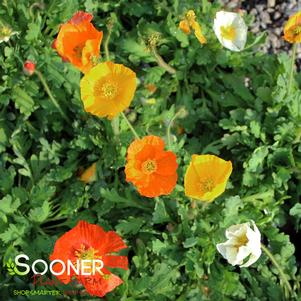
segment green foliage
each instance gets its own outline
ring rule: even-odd
[[[116,271],[124,280],[124,284],[106,296],[106,300],[140,301],[259,300],[289,300],[278,272],[265,254],[250,268],[236,268],[231,266],[217,253],[216,244],[225,240],[224,230],[231,225],[254,220],[262,233],[262,240],[275,256],[297,294],[300,289],[300,250],[298,238],[301,227],[300,197],[301,193],[301,110],[300,73],[296,75],[300,83],[294,82],[291,95],[287,95],[290,60],[286,54],[268,55],[257,50],[265,39],[264,33],[257,37],[249,35],[247,49],[240,53],[233,53],[221,47],[212,31],[213,18],[220,5],[213,1],[127,1],[123,0],[111,1],[83,0],[33,2],[35,1],[1,1],[0,18],[20,34],[12,36],[10,43],[0,43],[0,236],[1,246],[0,255],[5,263],[15,254],[25,253],[32,258],[48,259],[56,239],[81,220],[99,224],[105,229],[117,231],[128,244],[129,272]],[[177,154],[179,182],[171,195],[154,200],[141,197],[125,180],[124,169],[126,150],[133,138],[125,122],[118,119],[116,132],[109,121],[91,116],[84,111],[79,92],[80,73],[69,64],[62,61],[51,47],[60,24],[68,20],[78,9],[93,13],[95,26],[107,34],[106,23],[110,17],[115,20],[109,46],[111,58],[133,69],[139,79],[138,89],[127,115],[140,135],[153,134],[167,138],[167,129],[174,115],[184,108],[186,113],[172,122],[170,149]],[[225,193],[210,205],[196,204],[185,197],[182,185],[185,172],[191,157],[195,153],[211,153],[233,162],[234,169]],[[15,300],[11,292],[16,288],[28,289],[32,287],[30,278],[14,276],[12,262],[0,272],[1,297],[5,300]],[[63,110],[72,122],[66,123],[50,100],[37,76],[26,77],[22,72],[22,63],[28,59],[35,61]],[[193,34],[188,36],[178,29],[179,22],[188,9],[194,9],[209,43],[201,46]],[[173,76],[158,65],[148,46],[149,34],[160,33],[157,52],[177,71]],[[78,179],[79,170],[89,166],[97,161],[97,181],[86,185]],[[153,94],[146,88],[146,84],[155,84],[157,89]],[[79,297],[71,300],[86,300]]]

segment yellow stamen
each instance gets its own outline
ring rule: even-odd
[[[94,93],[95,97],[99,97],[100,96],[104,97],[108,99],[113,99],[117,94],[118,88],[117,90],[117,85],[113,82],[106,82],[101,81],[97,82],[94,89]]]
[[[200,188],[203,193],[211,192],[212,191],[214,187],[214,183],[213,179],[209,178],[205,179],[205,180],[200,182]]]
[[[6,27],[2,27],[0,30],[0,35],[7,36],[9,36],[11,34],[12,30],[10,28]]]
[[[238,250],[240,247],[245,246],[246,246],[249,241],[249,240],[246,235],[246,233],[244,233],[244,234],[238,237],[236,237],[236,240],[234,245],[232,246],[234,247]]]
[[[142,170],[144,174],[151,174],[157,170],[157,164],[155,160],[150,160],[150,159],[143,162],[142,166]]]
[[[91,247],[87,248],[86,247],[84,244],[81,244],[80,248],[75,250],[75,256],[82,260],[92,260],[96,258],[99,258],[102,257],[95,254],[98,253],[98,251]]]
[[[301,32],[301,25],[298,25],[292,30],[294,35],[299,35]]]
[[[223,38],[228,40],[233,41],[236,37],[236,28],[235,30],[234,26],[230,25],[228,26],[222,26],[220,27],[221,35]]]
[[[96,255],[98,252],[99,251],[91,247],[87,247],[83,244],[81,244],[80,248],[75,250],[74,255],[80,260],[90,260],[91,262],[86,262],[86,267],[90,269],[90,271],[93,267],[93,265],[92,261],[95,259],[102,259],[102,256]],[[98,271],[102,276],[103,274],[102,272],[98,270]],[[72,263],[74,264],[77,262],[75,261]]]
[[[85,45],[76,45],[78,46],[74,47],[73,52],[74,50],[75,56],[79,59],[83,58],[82,57],[82,55],[83,47]]]
[[[196,16],[193,10],[189,10],[186,14],[186,18],[189,23],[191,23],[195,21]]]

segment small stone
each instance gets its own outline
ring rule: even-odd
[[[282,34],[282,28],[278,28],[280,27],[276,28],[275,29],[274,31],[277,36],[283,35]]]
[[[254,15],[255,17],[258,13],[258,11],[254,8],[252,8],[250,12],[250,14]]]
[[[264,11],[260,12],[260,17],[263,23],[266,24],[271,24],[271,20],[270,15],[266,12],[268,11]]]
[[[277,10],[273,16],[274,20],[278,20],[281,16],[281,13],[278,11]]]

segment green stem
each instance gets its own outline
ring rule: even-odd
[[[53,104],[57,109],[60,113],[62,115],[63,119],[69,123],[70,123],[70,121],[66,114],[64,112],[61,108],[59,104],[55,98],[54,97],[47,83],[42,74],[42,73],[37,70],[35,70],[35,72],[39,78],[41,82],[44,87],[45,90]]]
[[[175,119],[182,113],[182,109],[180,109],[173,117],[170,121],[167,128],[167,138],[168,146],[170,149],[171,145],[171,134],[170,136],[171,127]]]
[[[34,3],[30,6],[29,10],[29,14],[32,19],[34,19],[34,15],[33,10],[35,8],[42,9],[41,6],[41,4],[37,2],[35,3]]]
[[[52,225],[45,227],[43,227],[44,230],[48,230],[58,227],[65,226],[66,224],[66,222],[63,222],[63,223]]]
[[[109,24],[107,28],[108,28],[108,31],[106,39],[104,43],[104,45],[106,60],[108,61],[110,60],[109,49],[109,47],[108,47],[110,39],[113,26],[113,24]]]
[[[121,112],[121,116],[123,117],[131,131],[132,131],[133,134],[136,139],[140,139],[139,135],[137,133],[132,125],[124,113],[125,112]]]
[[[293,295],[293,290],[284,272],[274,256],[265,245],[261,244],[261,247],[262,249],[270,259],[279,272],[279,274],[283,281],[287,287],[288,290],[291,295]]]
[[[296,55],[297,45],[298,44],[294,43],[292,51],[291,63],[290,70],[288,85],[288,94],[289,96],[291,91],[293,78],[294,71],[294,67]]]
[[[154,46],[150,49],[152,49],[152,52],[154,56],[155,57],[157,62],[160,67],[164,68],[167,72],[171,74],[175,74],[176,72],[176,70],[164,61],[164,60],[157,51],[155,46]]]
[[[119,135],[119,116],[117,115],[111,122],[112,127],[114,135],[117,136]]]

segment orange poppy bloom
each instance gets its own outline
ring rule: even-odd
[[[119,277],[111,273],[107,268],[117,268],[128,269],[128,261],[126,256],[110,255],[127,247],[121,238],[113,231],[106,232],[99,226],[94,224],[90,224],[85,221],[80,221],[75,227],[63,235],[56,241],[53,252],[50,256],[50,260],[60,260],[68,267],[68,261],[72,261],[77,269],[77,264],[81,265],[83,260],[87,261],[91,260],[91,265],[86,265],[84,272],[77,274],[71,267],[69,273],[67,267],[62,274],[62,263],[55,263],[52,270],[59,275],[55,276],[62,282],[66,284],[70,282],[73,277],[76,277],[78,282],[82,284],[90,295],[102,297],[124,282]],[[85,275],[91,270],[92,260],[102,260],[103,266],[100,271],[96,269],[94,275]]]
[[[289,42],[292,43],[300,43],[301,41],[301,11],[300,11],[290,17],[284,28],[284,39]]]
[[[91,69],[96,62],[99,57],[100,46],[104,32],[96,30],[91,21],[93,17],[91,14],[80,11],[75,14],[67,23],[61,25],[57,38],[53,44],[53,46],[57,51],[62,58],[66,61],[67,60],[84,73]]]
[[[193,10],[189,10],[186,14],[184,20],[180,21],[179,26],[180,29],[186,34],[190,34],[192,28],[193,30],[195,35],[201,44],[204,44],[208,42],[202,32],[201,26],[200,25],[196,20],[196,16]]]
[[[192,159],[185,174],[184,183],[185,192],[186,196],[192,197],[192,198],[207,202],[210,202],[223,193],[225,189],[228,180],[231,174],[232,170],[232,165],[231,161],[226,161],[214,155],[192,155]]]
[[[171,193],[175,186],[178,178],[176,170],[177,170],[178,165],[176,161],[176,155],[170,151],[164,151],[164,142],[160,137],[154,136],[147,136],[141,139],[137,139],[131,143],[127,151],[127,163],[125,167],[126,181],[133,183],[137,188],[140,194],[147,197],[156,197],[162,195],[167,195]]]
[[[101,63],[92,68],[89,72],[85,74],[80,83],[81,97],[86,111],[94,115],[101,117],[108,117],[110,120],[129,106],[134,96],[136,88],[136,74],[130,69],[120,64],[116,64],[109,61],[107,62]]]
[[[85,183],[90,183],[96,180],[96,163],[94,163],[86,169],[80,176],[80,180],[84,182]]]

